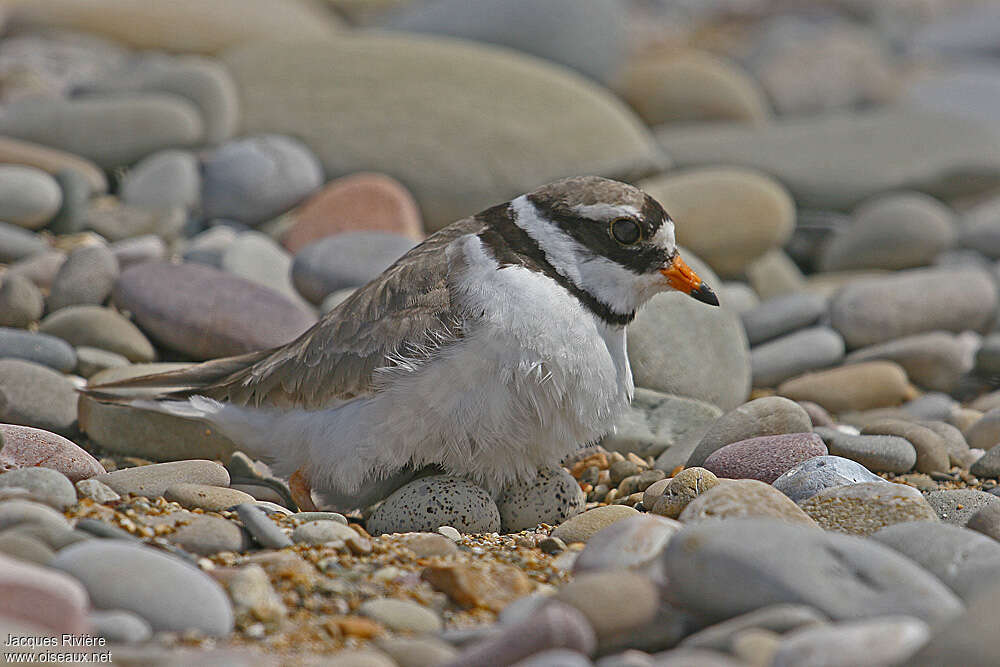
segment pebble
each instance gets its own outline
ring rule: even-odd
[[[470,563],[436,563],[428,566],[421,574],[421,578],[429,583],[436,590],[445,594],[455,603],[465,609],[483,608],[499,614],[516,600],[527,596],[535,585],[527,575],[519,569],[510,565],[494,563],[481,566]]]
[[[926,495],[926,500],[943,522],[961,526],[966,525],[977,512],[987,506],[1000,503],[1000,498],[992,494],[969,488],[971,489],[953,489],[934,491]]]
[[[658,655],[656,667],[687,667],[691,665],[698,665],[698,667],[741,667],[748,663],[720,652],[702,649],[674,649]]]
[[[984,130],[980,124],[954,116],[896,108],[887,108],[869,113],[843,112],[787,119],[757,127],[737,124],[660,128],[656,135],[678,168],[710,164],[737,164],[756,168],[772,175],[789,189],[799,207],[846,210],[875,195],[894,190],[917,188],[934,192],[945,198],[961,190],[948,180],[957,168],[984,178],[975,190],[988,191],[1000,166],[1000,140],[982,141]]]
[[[159,93],[119,94],[113,97],[92,97],[37,99],[23,99],[7,105],[5,114],[0,123],[0,132],[13,138],[35,142],[89,159],[105,168],[131,163],[161,148],[192,145],[202,139],[204,128],[199,112],[189,101],[174,95]],[[109,136],[115,137],[115,141],[106,141]]]
[[[614,431],[603,438],[600,443],[607,451],[615,451],[625,455],[631,452],[642,457],[658,457],[663,462],[657,466],[669,470],[678,465],[683,465],[709,426],[723,412],[716,406],[694,399],[671,395],[636,386],[631,405],[615,422]]]
[[[837,271],[867,269],[899,270],[929,265],[935,256],[952,245],[956,237],[955,213],[939,200],[919,192],[898,192],[874,198],[854,210],[852,225],[827,243],[820,257],[819,268],[823,271]]]
[[[669,583],[667,594],[677,604],[708,619],[722,620],[776,603],[806,604],[834,620],[860,619],[895,614],[911,615],[931,623],[943,622],[961,613],[962,605],[958,598],[932,575],[894,551],[872,541],[767,519],[737,519],[722,521],[708,521],[685,527],[669,543],[662,560]]]
[[[62,192],[62,203],[60,209],[48,224],[47,229],[56,235],[66,235],[81,232],[86,224],[89,201],[92,195],[98,192],[88,180],[88,176],[78,168],[66,168],[55,173],[55,179]],[[99,191],[107,190],[106,186]]]
[[[976,460],[969,468],[971,474],[980,477],[996,477],[1000,476],[1000,448],[995,447]]]
[[[119,265],[123,270],[134,264],[150,261],[163,261],[167,255],[167,249],[165,241],[160,237],[154,234],[143,235],[120,240],[110,245],[112,251],[118,261]]]
[[[60,551],[52,563],[52,567],[65,571],[84,584],[95,609],[121,609],[133,612],[148,622],[155,631],[182,632],[193,629],[209,636],[227,636],[233,629],[233,613],[230,601],[221,587],[209,576],[190,564],[155,549],[119,540],[91,540],[72,545]],[[142,581],[141,591],[134,586],[134,581]]]
[[[121,183],[120,194],[122,201],[128,205],[152,209],[168,209],[174,207],[190,209],[196,206],[199,201],[201,184],[198,161],[194,154],[188,151],[176,150],[166,150],[148,155],[127,171]]]
[[[241,552],[247,549],[247,540],[245,534],[235,523],[222,518],[211,516],[198,516],[188,524],[177,528],[167,539],[171,542],[194,554],[205,556],[210,556],[220,552]]]
[[[355,231],[342,233],[324,238],[303,247],[295,256],[292,266],[292,281],[298,291],[309,301],[317,304],[330,294],[338,290],[357,287],[366,284],[380,274],[415,245],[412,239],[399,235],[376,231]]]
[[[649,126],[668,123],[741,121],[755,124],[768,120],[771,115],[767,98],[756,81],[732,61],[704,51],[687,49],[663,53],[644,54],[627,62],[619,87],[621,95]]]
[[[697,467],[689,467],[680,471],[672,478],[654,484],[647,488],[643,498],[643,503],[651,513],[672,518],[678,517],[687,505],[695,498],[706,491],[718,485],[719,481],[715,474],[705,468]]]
[[[162,344],[197,359],[206,359],[246,353],[287,343],[316,323],[315,315],[281,293],[209,267],[194,264],[145,263],[133,266],[123,272],[115,287],[114,300],[121,307],[130,311],[140,325]]]
[[[83,479],[75,483],[75,487],[80,498],[88,498],[99,504],[104,504],[116,501],[121,499],[120,495],[104,483],[94,479]]]
[[[0,141],[0,162],[35,167],[55,176],[62,172],[72,170],[82,175],[88,185],[88,189],[95,193],[105,193],[108,188],[107,180],[103,170],[90,161],[73,154],[49,148],[40,144],[21,141],[8,137],[3,137]]]
[[[653,297],[637,314],[636,318],[627,330],[627,350],[635,384],[664,393],[692,398],[714,405],[723,410],[731,410],[748,399],[751,383],[749,350],[738,314],[724,308],[709,308],[681,293],[662,293]],[[681,254],[694,271],[707,283],[715,285],[721,282],[711,269],[691,252],[682,248]],[[671,354],[663,354],[663,340],[671,340]]]
[[[562,540],[568,544],[579,542],[585,543],[599,531],[619,521],[640,514],[634,508],[624,505],[608,505],[594,508],[570,518],[558,526],[552,531],[551,536]]]
[[[229,475],[225,468],[215,462],[206,460],[185,460],[172,462],[154,464],[123,469],[97,476],[95,479],[106,484],[121,495],[129,494],[154,498],[163,496],[168,489],[179,483],[185,483],[227,487],[230,481]]]
[[[262,41],[223,55],[241,91],[242,129],[250,133],[277,127],[302,139],[319,157],[330,178],[368,170],[392,174],[411,190],[421,209],[427,230],[435,231],[456,220],[566,174],[590,173],[607,176],[656,173],[663,159],[640,120],[619,103],[609,100],[605,89],[543,61],[512,57],[509,51],[448,39],[393,35],[358,34],[347,41],[269,44]],[[462,97],[464,132],[455,133],[454,95]],[[497,104],[496,90],[506,89],[518,105]],[[574,109],[572,122],[551,115],[554,108]],[[491,155],[489,169],[483,169],[483,155]],[[551,39],[531,41],[536,46]],[[337,61],[336,69],[325,65]]]
[[[826,312],[827,300],[824,296],[807,292],[794,292],[766,300],[752,309],[740,314],[750,345],[753,346],[817,323]]]
[[[879,482],[883,480],[856,461],[838,456],[821,455],[801,462],[788,470],[772,482],[772,486],[786,495],[794,502],[799,503],[828,488],[864,482]]]
[[[710,426],[686,462],[687,467],[701,466],[712,453],[731,443],[761,436],[806,432],[811,430],[812,424],[806,411],[796,403],[785,398],[772,396],[756,399],[743,404],[720,417]]]
[[[858,462],[873,472],[905,473],[912,469],[916,461],[916,452],[912,444],[904,438],[893,436],[854,435],[833,429],[820,427],[815,432],[823,438],[831,454]]]
[[[617,521],[600,530],[588,539],[585,548],[574,561],[573,574],[601,571],[613,571],[627,568],[644,575],[656,582],[658,558],[671,538],[683,526],[679,522],[663,517],[646,514],[642,514]]]
[[[383,173],[359,173],[331,181],[290,214],[293,222],[281,242],[291,253],[296,253],[310,243],[341,233],[355,231],[373,231],[389,233],[420,241],[423,237],[422,221],[418,207],[412,196],[401,183]]]
[[[795,465],[817,456],[826,456],[827,448],[820,436],[810,432],[770,436],[762,436],[729,444],[712,453],[705,461],[704,467],[719,477],[737,479],[749,478],[759,480],[770,484]]]
[[[54,312],[65,307],[77,305],[100,305],[107,299],[119,275],[118,262],[111,250],[104,243],[82,247],[72,252],[61,266],[52,285],[46,305],[49,312]]]
[[[448,643],[434,637],[380,637],[375,642],[376,646],[394,660],[397,667],[431,667],[447,663],[456,657],[458,651]]]
[[[308,147],[296,139],[280,135],[268,134],[237,139],[225,144],[202,159],[202,210],[205,217],[230,219],[254,225],[274,217],[290,209],[323,184],[323,169]]]
[[[776,388],[779,394],[791,399],[815,402],[833,414],[853,410],[862,410],[897,405],[914,396],[904,370],[896,363],[884,361],[870,361],[806,374],[783,382]]]
[[[43,634],[55,633],[85,634],[89,628],[86,616],[88,605],[87,591],[74,578],[48,568],[0,555],[0,596],[3,600],[4,614],[6,618],[26,623],[35,628],[43,629]]]
[[[996,540],[1000,541],[1000,506],[996,503],[986,503],[974,513],[964,526],[967,528],[979,532]]]
[[[997,288],[987,272],[973,268],[933,268],[905,270],[876,279],[854,281],[844,287],[831,301],[830,309],[831,325],[842,334],[850,349],[877,344],[911,335],[933,331],[961,332],[968,329],[983,330],[991,321],[991,314],[997,303]]]
[[[43,238],[22,227],[4,222],[0,222],[0,262],[10,264],[43,252],[47,249],[48,245]]]
[[[152,628],[148,622],[136,614],[123,610],[109,610],[105,611],[95,610],[87,616],[96,634],[111,642],[129,644],[144,642],[152,637]]]
[[[55,555],[55,551],[41,541],[28,535],[21,534],[15,530],[0,532],[0,553],[20,561],[44,566],[48,564]]]
[[[507,487],[496,501],[501,520],[501,530],[505,533],[514,533],[535,528],[540,522],[552,525],[560,524],[569,518],[582,512],[586,503],[586,496],[573,476],[562,467],[540,469],[535,479],[525,484],[515,484]]]
[[[373,619],[391,630],[399,632],[409,632],[417,634],[430,634],[440,632],[443,628],[443,624],[440,618],[435,612],[412,601],[390,598],[372,598],[362,603],[358,611],[361,615]]]
[[[244,503],[236,506],[236,511],[248,531],[261,547],[272,549],[280,549],[292,545],[292,541],[268,516],[264,511],[249,503]]]
[[[750,263],[770,250],[782,246],[790,236],[795,225],[795,205],[790,195],[781,183],[758,171],[737,167],[709,167],[668,174],[640,182],[639,187],[658,200],[676,221],[676,237],[679,244],[690,249],[723,277],[741,276]]]
[[[797,604],[780,603],[757,609],[709,626],[693,633],[684,638],[678,646],[685,648],[700,648],[731,652],[733,642],[741,632],[753,629],[760,629],[782,634],[800,628],[820,626],[826,623],[828,619],[813,607]]]
[[[766,483],[750,479],[723,481],[694,498],[680,514],[679,519],[683,524],[696,523],[713,519],[772,518],[784,522],[815,527],[815,522],[786,496]]]
[[[935,576],[965,601],[969,602],[981,594],[984,582],[994,581],[1000,571],[1000,544],[985,535],[959,526],[942,523],[919,522],[899,524],[882,529],[872,535],[872,539],[889,547],[912,560]]]
[[[220,486],[192,483],[176,483],[167,487],[163,495],[169,501],[177,502],[186,508],[199,508],[209,511],[219,512],[243,503],[250,503],[255,502],[253,496],[241,491]]]
[[[425,532],[417,532],[413,533],[405,533],[400,536],[402,546],[412,551],[417,558],[427,558],[435,556],[447,556],[458,552],[458,548],[453,540],[440,534]]]
[[[62,251],[53,249],[40,252],[13,263],[4,274],[4,280],[17,276],[27,278],[39,288],[46,288],[50,287],[59,269],[66,258],[66,254]]]
[[[337,521],[323,520],[316,520],[306,522],[295,528],[291,536],[293,542],[301,544],[318,545],[338,542],[343,543],[350,539],[357,537],[357,533],[347,526]]]
[[[45,366],[17,359],[0,359],[0,421],[12,424],[33,427],[61,434],[69,434],[75,427],[77,414],[75,389],[65,376]]]
[[[948,450],[943,438],[932,430],[914,423],[894,419],[876,420],[862,429],[862,435],[886,435],[902,437],[912,445],[916,453],[916,460],[914,468],[917,472],[929,473],[934,472],[947,472],[950,467]]]
[[[156,234],[167,240],[175,240],[183,233],[188,218],[185,210],[179,207],[153,210],[126,205],[114,198],[98,198],[91,201],[86,214],[86,226],[110,242],[115,243],[132,238]]]
[[[150,362],[157,356],[152,345],[143,333],[131,322],[119,313],[109,308],[91,305],[79,305],[63,308],[45,317],[39,325],[39,331],[63,339],[75,347],[89,346],[120,354],[133,362]]]
[[[941,392],[927,392],[901,406],[904,411],[922,421],[922,425],[930,427],[929,424],[941,424],[955,432],[963,444],[963,449],[968,447],[960,431],[946,422],[956,410],[961,409],[961,405],[951,397]],[[942,437],[946,437],[943,433],[936,430]],[[951,451],[951,444],[949,443],[949,451]]]
[[[45,467],[31,467],[12,470],[0,474],[0,496],[12,493],[20,495],[23,490],[25,498],[47,504],[59,510],[64,510],[77,502],[76,492],[72,482],[59,471]]]
[[[880,360],[892,361],[900,365],[905,371],[910,381],[930,391],[949,392],[956,388],[962,376],[972,369],[967,348],[958,336],[942,332],[931,332],[924,334],[917,334],[855,350],[845,358],[845,363],[853,363]]]
[[[857,535],[868,535],[887,526],[913,521],[937,521],[937,515],[922,494],[912,486],[880,482],[862,482],[824,489],[800,503],[800,507],[821,526],[827,530]]]
[[[746,278],[752,288],[764,301],[786,294],[800,292],[806,289],[807,283],[801,270],[787,253],[779,249],[770,251],[749,265],[746,270]]]
[[[970,447],[991,451],[1000,441],[1000,406],[989,410],[978,420],[968,428],[964,430],[964,435]]]
[[[829,667],[859,665],[884,665],[907,664],[907,659],[923,646],[930,636],[931,631],[927,623],[909,616],[888,616],[879,618],[810,627],[794,631],[781,639],[772,663],[774,667],[789,667],[805,665],[823,665]]]
[[[12,328],[0,327],[0,357],[8,359],[19,359],[48,367],[64,373],[71,371],[76,366],[77,360],[76,354],[71,346],[61,339],[51,335],[30,332]]]
[[[58,211],[62,201],[62,195],[59,186],[53,178],[40,169],[18,165],[0,164],[0,220],[31,230],[42,228]]]
[[[336,512],[312,511],[301,511],[293,514],[293,517],[303,522],[321,520],[328,520],[337,522],[345,526],[348,526],[348,521],[344,515]]]
[[[226,588],[232,601],[238,624],[243,623],[249,620],[255,622],[259,621],[271,625],[278,624],[287,617],[287,610],[281,598],[274,589],[266,570],[258,564],[249,564],[236,568],[220,568],[212,571],[213,576]]]
[[[286,251],[267,235],[252,230],[240,234],[224,248],[219,260],[219,267],[232,274],[282,293],[311,311],[313,307],[306,304],[293,285],[291,279],[292,258]]]
[[[69,529],[69,524],[63,514],[46,505],[23,499],[0,500],[0,530],[5,530],[12,527],[24,524],[37,524],[63,530]]]
[[[788,380],[808,372],[823,369],[838,364],[844,357],[845,346],[842,337],[835,331],[827,327],[811,327],[794,332],[757,346],[751,350],[751,364],[754,387],[775,387]]]
[[[573,580],[561,586],[554,598],[576,608],[587,618],[596,633],[599,645],[610,643],[638,630],[656,618],[660,603],[657,588],[651,580],[639,574],[623,571],[607,571],[578,574],[574,576]]]
[[[75,347],[76,359],[75,373],[85,378],[89,378],[109,368],[120,368],[130,365],[129,360],[123,355],[93,347],[85,346]]]
[[[485,533],[498,532],[500,528],[500,515],[495,503],[485,491],[465,480],[449,476],[433,476],[415,480],[398,489],[376,508],[366,522],[367,531],[374,536],[386,533],[431,531],[442,525],[450,525],[464,533]]]

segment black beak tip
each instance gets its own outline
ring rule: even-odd
[[[701,282],[697,289],[690,292],[690,296],[699,301],[714,306],[719,306],[719,301],[717,296],[711,288],[706,283]]]

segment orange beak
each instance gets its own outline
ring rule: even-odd
[[[710,287],[702,281],[688,265],[676,254],[671,263],[659,271],[667,278],[668,284],[674,289],[682,292],[704,303],[715,306],[719,305],[718,298]]]

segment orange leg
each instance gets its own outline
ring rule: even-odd
[[[289,477],[289,488],[292,498],[298,507],[299,511],[316,511],[318,510],[313,501],[311,495],[311,486],[300,467]]]

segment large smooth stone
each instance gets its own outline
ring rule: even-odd
[[[663,293],[654,297],[640,310],[627,332],[628,353],[635,384],[664,393],[694,398],[715,405],[724,410],[732,409],[746,400],[750,390],[750,365],[748,344],[738,314],[724,308],[713,308],[679,293]],[[711,270],[692,253],[682,249],[681,254],[697,274],[709,285],[722,283]]]
[[[575,560],[573,566],[573,573],[622,569],[627,568],[644,574],[657,581],[659,556],[672,536],[682,528],[682,524],[669,518],[648,514],[640,514],[617,521],[602,529],[590,537],[584,549]]]
[[[797,504],[828,488],[864,482],[879,482],[883,480],[863,466],[855,461],[837,456],[823,455],[806,460],[792,467],[772,482],[772,486],[786,495]]]
[[[918,269],[903,271],[887,276],[851,282],[835,295],[830,306],[831,326],[840,332],[851,349],[884,342],[910,335],[938,330],[958,333],[965,330],[984,331],[993,321],[993,314],[997,306],[997,288],[989,273],[976,269],[943,269]]]
[[[769,299],[742,313],[741,317],[749,343],[753,346],[816,323],[827,313],[827,299],[821,295],[804,292],[795,292]]]
[[[640,182],[639,186],[660,202],[675,222],[677,242],[692,250],[722,277],[740,276],[748,264],[773,248],[781,247],[789,238],[795,225],[795,205],[787,190],[778,182],[758,171],[728,167],[715,167],[668,174]]]
[[[443,35],[505,47],[564,65],[600,81],[607,81],[617,74],[625,55],[627,35],[624,4],[618,0],[550,0],[540,3],[529,0],[481,0],[471,3],[464,0],[438,0],[428,3],[411,5],[412,9],[391,15],[380,27],[410,32]]]
[[[915,488],[900,484],[892,484],[881,480],[877,482],[863,482],[828,488],[817,493],[800,503],[800,507],[821,526],[826,530],[858,535],[868,535],[887,526],[900,523],[919,521],[937,522],[937,515],[924,498]]]
[[[429,230],[436,230],[458,219],[562,177],[583,174],[635,179],[659,169],[664,160],[642,123],[612,94],[561,68],[498,48],[438,38],[354,33],[332,44],[265,42],[228,52],[224,57],[241,89],[244,132],[280,132],[299,137],[319,156],[329,179],[368,169],[395,176],[415,195]]]
[[[77,357],[72,347],[60,338],[42,333],[33,333],[19,329],[0,327],[0,358],[11,358],[20,359],[43,365],[64,373],[72,371],[75,367],[77,362]]]
[[[333,180],[289,214],[292,222],[281,243],[294,254],[311,243],[332,235],[353,231],[374,231],[395,234],[418,241],[423,239],[423,225],[416,202],[404,186],[391,177],[376,173],[360,173]]]
[[[898,524],[883,528],[870,537],[911,559],[938,578],[965,601],[971,601],[979,595],[985,582],[995,581],[1000,573],[1000,543],[980,533],[958,526],[943,523],[914,522]]]
[[[126,173],[121,182],[121,200],[128,205],[152,209],[167,209],[174,207],[192,208],[198,203],[200,196],[201,180],[198,161],[194,154],[188,151],[174,150],[164,150],[145,157]]]
[[[81,305],[67,307],[45,317],[40,324],[39,331],[62,339],[76,347],[87,346],[118,353],[134,362],[149,362],[155,358],[155,351],[152,345],[142,332],[130,321],[114,310],[98,306]]]
[[[692,611],[718,621],[775,603],[808,604],[835,620],[855,619],[894,614],[912,615],[932,623],[944,621],[961,613],[962,603],[943,583],[908,559],[872,541],[764,519],[741,519],[724,521],[708,521],[686,527],[671,539],[664,553],[664,567],[669,580],[667,596]]]
[[[0,219],[28,229],[37,229],[45,225],[58,211],[62,201],[62,192],[54,179],[42,170],[26,166],[0,164]]]
[[[858,349],[846,356],[845,364],[878,360],[885,360],[897,363],[906,371],[909,380],[920,386],[933,391],[949,392],[956,387],[962,375],[972,369],[971,351],[961,338],[945,332],[932,332],[924,334],[917,334]]]
[[[788,187],[799,206],[845,210],[876,194],[899,189],[915,189],[944,198],[988,190],[1000,183],[1000,137],[981,125],[953,115],[894,109],[859,114],[851,112],[790,119],[757,128],[738,125],[682,128],[662,127],[657,137],[678,166],[729,164],[757,168],[771,175]]]
[[[941,251],[951,246],[956,237],[955,213],[939,201],[923,193],[900,193],[877,198],[860,206],[854,213],[851,226],[831,239],[825,246],[820,258],[819,267],[822,271],[835,271],[869,269],[897,270],[928,265]]]
[[[86,614],[89,604],[87,591],[75,578],[47,567],[42,567],[0,554],[0,615],[6,622],[12,619],[26,623],[29,627],[42,629],[46,633],[67,633],[85,635],[90,629]],[[14,652],[11,646],[6,646],[3,655],[10,656]],[[23,638],[23,632],[10,633],[16,638]],[[5,633],[5,643],[11,638]]]
[[[300,294],[313,303],[319,303],[330,294],[339,290],[360,287],[378,276],[415,245],[412,239],[394,234],[379,232],[347,232],[319,240],[306,246],[296,254],[292,264],[291,273],[293,283]]]
[[[209,267],[195,264],[144,263],[131,267],[122,273],[113,293],[115,303],[130,311],[141,327],[162,344],[199,359],[229,356],[272,347],[291,341],[315,323],[315,315],[279,292]]]
[[[781,395],[797,401],[808,401],[818,404],[833,414],[851,410],[862,410],[897,405],[912,397],[912,389],[902,368],[895,363],[884,361],[871,361],[810,373],[787,380],[778,386],[777,392]]]
[[[749,518],[767,518],[789,523],[816,527],[816,523],[785,495],[763,482],[751,479],[724,480],[694,498],[680,514],[679,519],[682,523],[694,523],[723,519],[727,520]]]
[[[275,217],[293,207],[323,184],[322,168],[311,151],[297,139],[279,135],[267,135],[241,138],[225,144],[202,159],[201,206],[203,215],[208,218],[228,219],[254,225]]]
[[[943,438],[934,431],[921,425],[898,419],[879,419],[865,426],[861,431],[863,435],[872,435],[897,436],[906,439],[913,447],[916,453],[915,470],[922,473],[947,472],[950,466],[948,450]]]
[[[220,0],[207,5],[199,0],[174,0],[164,3],[149,3],[142,0],[93,0],[84,4],[63,0],[15,0],[11,17],[23,23],[95,33],[138,49],[164,50],[185,53],[214,53],[237,44],[250,43],[279,36],[292,42],[301,40],[326,39],[333,35],[339,22],[330,13],[296,0]]]
[[[449,476],[432,476],[415,480],[399,488],[373,511],[366,524],[369,534],[379,535],[384,533],[434,531],[440,526],[451,526],[464,533],[490,533],[500,531],[500,515],[495,503],[486,491],[461,478]]]
[[[707,458],[714,452],[728,444],[760,436],[807,432],[811,430],[812,422],[805,409],[793,401],[780,397],[773,396],[756,399],[743,404],[718,418],[708,429],[686,462],[686,467],[702,466]]]
[[[240,234],[225,246],[219,259],[219,267],[232,274],[283,293],[297,303],[305,303],[292,284],[291,273],[293,259],[286,251],[267,235],[256,231],[250,231]]]
[[[110,97],[24,99],[8,104],[0,121],[0,133],[19,139],[31,141],[86,157],[106,168],[129,163],[162,148],[193,145],[203,137],[203,123],[197,108],[184,98],[164,93],[145,93]]]
[[[969,604],[964,613],[949,622],[938,627],[926,645],[906,662],[908,667],[939,667],[943,665],[959,664],[965,667],[992,667],[996,661],[995,657],[1000,647],[1000,635],[997,631],[995,613],[1000,600],[1000,586],[994,582],[988,584],[984,582],[980,594]]]
[[[846,667],[856,665],[903,665],[929,639],[930,631],[929,625],[915,618],[906,616],[892,616],[866,620],[822,625],[795,631],[783,636],[774,655],[773,667],[794,667],[806,664]]]
[[[70,153],[52,149],[40,144],[21,141],[8,137],[0,137],[0,162],[4,163],[25,165],[40,169],[54,176],[65,171],[76,171],[89,186],[89,191],[98,194],[106,192],[108,187],[107,180],[103,170],[90,161]]]
[[[134,612],[150,623],[154,630],[176,632],[195,630],[209,636],[227,636],[233,629],[233,613],[230,601],[223,589],[214,579],[191,564],[158,550],[120,540],[86,540],[65,548],[58,553],[50,565],[71,575],[85,585],[94,608],[103,609],[121,609]]]
[[[17,359],[0,359],[0,422],[39,428],[61,434],[70,434],[77,420],[76,393],[73,386],[64,375],[42,365]]]
[[[108,246],[102,243],[78,248],[69,255],[57,273],[46,302],[47,309],[50,313],[72,305],[101,305],[107,299],[119,274],[119,266],[116,258]]]
[[[85,395],[79,398],[79,428],[104,449],[119,453],[159,461],[170,461],[204,457],[210,457],[225,460],[238,448],[233,442],[201,421],[174,416],[124,405],[102,403]],[[182,368],[189,364],[135,364],[130,366],[104,370],[91,377],[89,384],[93,385]]]
[[[742,479],[756,479],[770,484],[795,465],[814,457],[827,455],[827,448],[819,435],[809,432],[778,435],[762,436],[729,444],[713,452],[705,461],[703,467],[721,478]]]
[[[121,494],[130,494],[154,498],[164,495],[168,489],[178,484],[194,484],[227,487],[230,481],[229,474],[223,466],[208,460],[186,460],[167,463],[153,464],[123,469],[101,475],[94,478]]]
[[[670,470],[677,465],[683,465],[707,429],[722,412],[718,407],[699,400],[665,394],[637,386],[630,407],[616,420],[613,430],[600,443],[605,449],[626,454],[631,452],[641,456],[658,456],[664,463],[663,469]],[[667,462],[675,462],[668,467]]]
[[[39,429],[11,424],[0,424],[0,471],[40,466],[57,470],[73,482],[105,473],[103,466],[90,454],[71,441],[54,433]]]
[[[618,88],[621,95],[650,126],[668,123],[713,122],[735,121],[756,124],[767,121],[771,115],[766,97],[755,80],[731,61],[703,51],[692,50],[670,51],[663,53],[654,53],[635,56],[627,63]]]
[[[831,454],[858,462],[872,471],[902,473],[912,469],[916,461],[916,452],[912,444],[903,437],[879,435],[853,435],[827,428],[819,428],[815,430],[825,441]]]
[[[843,359],[845,348],[843,338],[836,332],[828,327],[812,327],[794,332],[757,346],[751,349],[751,364],[754,387],[774,387],[791,378],[813,371],[833,366]]]

